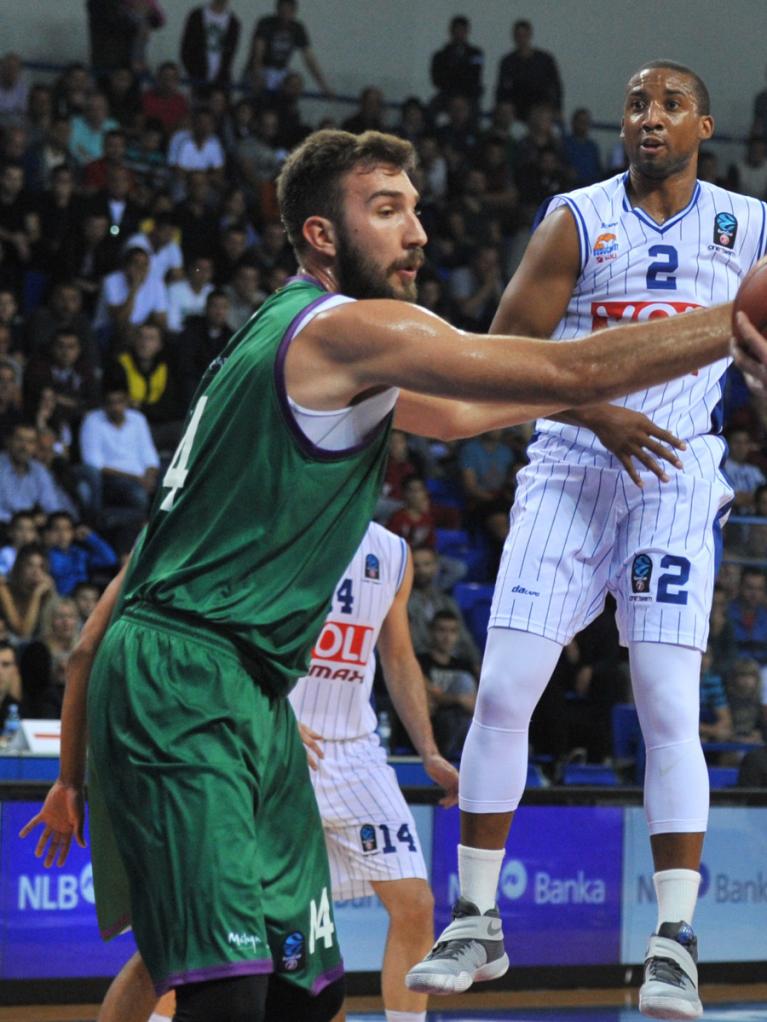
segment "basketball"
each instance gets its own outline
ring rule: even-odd
[[[735,316],[738,311],[743,311],[749,318],[753,324],[763,335],[767,336],[767,257],[764,257],[755,264],[744,277],[736,294],[733,305],[733,329],[736,336],[740,336],[735,320]]]

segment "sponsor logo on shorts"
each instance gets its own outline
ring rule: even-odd
[[[250,934],[229,932],[228,937],[228,943],[239,948],[248,948],[255,951],[257,946],[261,941],[259,937],[254,934]]]
[[[294,931],[285,937],[282,944],[281,955],[281,971],[292,972],[298,971],[304,967],[306,963],[306,940],[304,934],[300,931]]]
[[[729,212],[720,212],[715,215],[713,231],[713,242],[715,246],[731,249],[733,249],[737,234],[737,219]]]
[[[376,830],[374,825],[368,823],[361,826],[360,831],[360,841],[363,852],[373,852],[377,850],[377,843]]]
[[[380,581],[380,563],[378,558],[372,553],[368,553],[365,558],[364,573],[365,579],[376,581]]]
[[[516,594],[525,595],[533,597],[537,597],[540,596],[540,591],[533,590],[519,584],[512,587],[511,592]]]
[[[631,578],[632,600],[637,601],[651,600],[650,589],[650,585],[652,577],[652,560],[647,554],[641,553],[635,556],[632,564],[631,573]]]

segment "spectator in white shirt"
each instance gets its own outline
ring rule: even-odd
[[[170,213],[159,213],[154,219],[148,232],[141,231],[131,236],[126,243],[126,250],[133,247],[143,248],[150,255],[150,272],[166,285],[182,279],[183,275],[183,257],[181,249],[176,238],[178,231],[174,218]]]
[[[182,331],[188,316],[204,316],[207,298],[213,288],[213,260],[208,257],[199,256],[187,265],[185,276],[168,287],[168,313],[167,320],[169,333],[177,333]]]
[[[113,387],[106,391],[102,408],[91,412],[85,416],[80,434],[80,447],[82,462],[89,470],[92,478],[99,474],[101,486],[101,509],[108,513],[110,508],[120,508],[135,512],[143,521],[148,511],[151,497],[156,487],[160,460],[145,416],[139,411],[129,408],[127,391]]]
[[[211,111],[206,108],[199,108],[193,113],[191,133],[180,141],[173,156],[173,162],[179,180],[183,183],[188,172],[195,171],[206,171],[210,183],[222,188],[224,181],[225,156],[222,145],[214,131],[215,120]]]
[[[125,252],[122,269],[108,275],[104,280],[94,321],[94,328],[110,338],[119,337],[125,334],[129,326],[152,322],[165,329],[167,316],[167,292],[165,284],[150,272],[150,255],[144,248],[133,246]]]

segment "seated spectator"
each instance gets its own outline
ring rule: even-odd
[[[29,146],[35,145],[44,140],[50,128],[53,114],[52,87],[37,81],[30,89],[25,119],[25,126],[27,133]]]
[[[42,719],[60,719],[66,678],[65,673],[67,663],[78,638],[80,627],[80,618],[73,600],[63,597],[53,597],[41,615],[39,638],[26,645],[20,659],[23,699],[22,710],[23,716]]]
[[[259,236],[256,230],[244,190],[238,186],[233,186],[228,189],[223,197],[220,207],[219,229],[224,232],[231,226],[236,226],[244,229],[246,233],[246,247],[251,248],[258,244]]]
[[[127,150],[127,136],[123,128],[115,128],[105,134],[102,156],[87,163],[83,169],[82,180],[84,190],[89,194],[94,194],[106,188],[110,169],[116,167],[124,167]]]
[[[0,356],[0,446],[7,447],[8,440],[16,425],[23,421],[23,415],[21,407],[21,389],[19,385],[21,375],[18,365],[4,356]],[[3,335],[7,333],[7,327],[0,325],[0,344],[2,344]]]
[[[740,742],[760,744],[764,741],[762,730],[762,709],[760,665],[755,660],[741,659],[736,662],[727,680],[727,698],[732,718],[733,737]]]
[[[37,250],[37,262],[42,270],[49,276],[60,275],[59,260],[63,244],[70,233],[76,230],[82,215],[82,203],[80,198],[75,192],[75,175],[68,165],[61,165],[53,169],[50,187],[36,200],[35,205],[40,220],[40,240]]]
[[[404,507],[394,513],[385,525],[390,531],[401,536],[413,547],[427,546],[436,550],[436,525],[431,509],[429,496],[424,480],[414,475],[404,481],[402,489],[403,493]]]
[[[53,98],[53,104],[55,113],[69,117],[83,113],[86,105],[87,99],[93,88],[93,81],[87,68],[81,63],[70,63],[65,68],[58,80],[54,83]]]
[[[24,190],[24,170],[20,163],[6,162],[0,171],[0,242],[2,246],[0,252],[7,280],[15,286],[20,286],[24,274],[31,265],[35,247],[39,239],[39,217]]]
[[[394,428],[390,433],[388,445],[388,457],[385,470],[383,488],[376,507],[375,518],[379,521],[385,521],[395,512],[400,510],[404,504],[404,483],[408,478],[419,474],[417,469],[410,456],[407,434]]]
[[[142,109],[142,95],[139,81],[133,70],[126,66],[120,66],[112,69],[104,84],[104,92],[106,96],[111,114],[125,130],[132,133],[136,130],[140,113]],[[155,0],[141,0],[133,5],[134,9],[140,7],[148,8]]]
[[[260,269],[254,262],[244,261],[237,266],[231,279],[231,283],[223,288],[229,298],[230,304],[229,320],[234,330],[239,329],[253,314],[267,298],[267,294],[260,286]]]
[[[718,742],[730,740],[733,732],[733,721],[722,678],[713,668],[714,658],[710,644],[702,658],[700,685],[700,721],[699,732],[702,740]]]
[[[141,98],[142,109],[146,120],[156,119],[161,123],[165,134],[170,135],[185,121],[189,114],[189,103],[180,88],[180,77],[178,65],[172,61],[166,61],[159,66],[155,80],[155,84],[144,92]]]
[[[360,134],[369,130],[386,131],[385,120],[386,116],[385,111],[384,96],[380,89],[371,85],[364,88],[360,93],[358,109],[341,123],[341,128],[355,134]]]
[[[572,171],[572,186],[579,187],[588,185],[599,180],[604,176],[601,161],[601,154],[598,146],[589,135],[592,123],[591,112],[586,108],[581,107],[574,111],[571,118],[571,131],[563,140],[565,161]]]
[[[729,620],[732,624],[739,657],[752,659],[763,665],[767,665],[767,581],[763,572],[758,569],[745,567],[742,572],[738,597],[729,604],[728,611]]]
[[[296,263],[292,248],[288,242],[284,227],[280,221],[271,221],[263,225],[260,244],[257,254],[257,260],[265,280],[273,269],[278,268],[289,274],[295,273]]]
[[[214,257],[214,280],[217,287],[222,287],[230,283],[236,269],[242,261],[248,259],[248,232],[244,225],[235,223],[225,228],[219,235],[219,242]]]
[[[503,492],[509,472],[514,462],[514,454],[504,442],[502,430],[493,430],[463,444],[459,454],[462,485],[466,497],[469,520],[476,526],[484,526],[491,534],[496,527],[496,519],[502,517],[505,522],[510,506]]]
[[[142,188],[154,193],[169,188],[171,175],[165,150],[165,135],[160,121],[148,118],[143,125],[140,132],[130,140],[126,151],[125,164],[134,179],[137,190]]]
[[[83,313],[88,317],[89,323],[93,316],[104,277],[116,269],[117,261],[112,243],[109,236],[109,219],[104,213],[92,212],[86,215],[76,231],[64,243],[61,255],[61,264],[62,272],[67,274],[78,288],[82,298]],[[94,358],[94,365],[100,364],[100,352]],[[88,350],[94,349],[99,352],[94,340],[94,344],[88,344]]]
[[[10,630],[17,639],[29,639],[38,632],[41,614],[48,601],[55,593],[55,582],[49,573],[44,548],[38,544],[32,543],[21,546],[8,576],[0,578],[0,613],[6,621]]]
[[[455,600],[438,586],[439,560],[435,550],[427,547],[413,549],[414,580],[410,598],[408,604],[408,616],[414,647],[417,653],[426,653],[430,645],[431,623],[436,613],[442,610],[449,611],[459,622],[459,634],[456,656],[472,664],[472,673],[479,675],[480,655],[476,645],[465,623],[459,607]]]
[[[15,649],[7,639],[1,639],[0,644],[0,734],[4,728],[9,709],[13,705],[20,707],[22,696],[21,678],[19,672]]]
[[[178,333],[183,330],[189,317],[204,315],[207,298],[213,288],[213,262],[210,257],[200,256],[186,263],[184,277],[170,284],[167,289],[168,299],[168,330],[172,333]]]
[[[723,592],[715,587],[715,594],[710,616],[709,635],[708,647],[712,657],[711,671],[723,678],[727,676],[737,656],[737,645],[733,626],[728,616],[728,602]]]
[[[298,72],[289,72],[282,81],[277,92],[272,93],[269,98],[269,106],[277,112],[279,124],[279,140],[282,147],[289,151],[295,147],[309,135],[313,129],[303,121],[300,102],[304,92],[304,80]]]
[[[480,245],[473,254],[469,265],[454,270],[450,278],[450,296],[457,311],[457,325],[464,329],[479,333],[486,333],[489,329],[505,286],[502,276],[500,258],[497,248],[493,245]]]
[[[49,352],[41,351],[30,361],[24,376],[24,399],[25,413],[30,420],[37,416],[42,392],[48,389],[53,392],[55,403],[53,415],[47,418],[46,424],[57,431],[64,423],[71,430],[78,430],[83,414],[98,403],[99,393],[99,383],[88,361],[83,355],[80,339],[75,331],[69,328],[59,328],[51,342]]]
[[[728,525],[726,533],[726,546],[728,556],[736,556],[748,562],[767,561],[767,484],[762,484],[755,489],[752,496],[753,504],[752,513],[757,517],[765,521],[742,523],[732,523]]]
[[[9,439],[6,452],[0,453],[0,522],[9,522],[14,512],[34,508],[48,514],[60,508],[52,476],[34,456],[37,442],[37,433],[34,425],[28,422],[22,422],[16,425]]]
[[[24,320],[19,311],[18,299],[14,289],[6,286],[0,286],[0,327],[5,327],[11,336],[7,339],[4,337],[2,355],[6,357],[14,357],[19,364],[23,365],[24,339]]]
[[[177,344],[180,377],[185,404],[189,404],[206,368],[223,350],[234,332],[229,322],[230,304],[227,294],[223,290],[215,289],[208,294],[205,309],[205,315],[189,317]]]
[[[263,108],[256,117],[253,133],[235,143],[233,154],[237,169],[243,183],[259,208],[263,220],[276,214],[276,192],[274,181],[287,155],[287,151],[281,143],[279,118],[275,109]]]
[[[37,419],[37,442],[35,455],[38,461],[47,469],[54,481],[59,510],[65,511],[78,520],[82,515],[83,500],[80,492],[81,466],[72,464],[70,460],[70,450],[73,440],[71,432],[65,424],[59,431],[49,427],[45,421],[46,407],[55,412],[55,396],[51,390],[43,391]]]
[[[209,183],[219,188],[224,186],[225,156],[221,142],[215,132],[215,122],[212,112],[205,108],[199,108],[193,113],[191,129],[187,137],[181,140],[175,152],[169,151],[169,164],[176,169],[177,180],[183,192],[188,172],[201,171],[206,173]]]
[[[78,170],[78,165],[71,153],[69,147],[71,136],[71,123],[68,115],[54,115],[43,136],[31,145],[24,158],[26,185],[32,193],[38,193],[52,186],[52,174],[56,168],[63,166],[74,172]]]
[[[54,580],[58,594],[62,596],[70,596],[79,583],[87,582],[96,571],[108,576],[117,563],[117,556],[108,543],[86,525],[77,525],[71,514],[64,512],[56,512],[48,517],[44,531],[44,544],[47,551],[49,570]]]
[[[476,701],[477,686],[470,663],[455,656],[461,627],[458,619],[448,611],[442,610],[435,614],[431,623],[431,638],[428,652],[417,656],[426,680],[434,736],[440,753],[448,759],[458,760],[471,722]]]
[[[29,93],[29,83],[23,69],[22,59],[17,53],[7,52],[0,60],[0,127],[22,122],[27,108]]]
[[[127,335],[130,327],[150,322],[165,329],[167,316],[167,293],[165,284],[150,272],[150,257],[143,247],[131,247],[126,251],[123,262],[123,268],[108,275],[104,280],[94,321],[95,329],[119,344]]]
[[[761,469],[749,459],[757,448],[746,430],[742,429],[730,430],[727,436],[729,455],[725,461],[724,470],[735,492],[733,504],[737,512],[750,513],[754,506],[754,492],[767,481]]]
[[[84,581],[76,584],[71,594],[80,618],[80,625],[82,626],[94,610],[102,591],[100,587],[94,583],[89,581]]]
[[[104,138],[107,132],[120,128],[120,124],[110,115],[108,101],[103,93],[95,92],[90,94],[86,100],[84,112],[73,117],[70,141],[70,152],[81,167],[102,157],[104,150]]]
[[[163,284],[168,285],[181,279],[183,275],[183,258],[181,248],[177,241],[178,228],[172,213],[158,213],[149,223],[148,228],[133,235],[126,243],[126,248],[136,247],[143,248],[150,256],[150,272]]]
[[[185,263],[200,256],[211,257],[211,239],[217,237],[217,218],[208,201],[210,191],[206,174],[199,171],[188,173],[186,181],[186,197],[174,207],[173,213],[181,232],[181,244]]]
[[[104,395],[103,407],[86,415],[80,433],[80,448],[83,465],[87,468],[91,485],[91,505],[94,511],[103,511],[109,527],[113,525],[118,532],[113,541],[119,554],[127,553],[147,515],[151,498],[156,487],[160,462],[147,421],[142,413],[129,407],[128,393],[123,389],[108,389]]]
[[[125,165],[109,164],[106,174],[107,180],[105,189],[96,193],[86,201],[86,214],[104,215],[107,220],[107,241],[112,262],[116,265],[122,256],[127,239],[137,232],[144,212],[132,196],[134,182],[131,173]]]
[[[34,510],[22,510],[14,513],[11,518],[6,530],[7,543],[0,548],[0,575],[7,576],[12,568],[19,550],[27,544],[39,543],[40,538],[36,522],[36,516]]]
[[[173,452],[180,438],[185,405],[182,398],[182,387],[174,359],[168,355],[160,328],[152,324],[145,324],[133,329],[129,335],[127,348],[118,354],[105,375],[105,387],[127,391],[131,407],[141,412],[149,424],[155,446],[162,452]]]
[[[32,359],[42,353],[48,353],[56,335],[63,329],[78,336],[82,353],[92,367],[98,366],[99,351],[94,338],[89,316],[83,311],[83,295],[78,283],[72,279],[59,279],[53,286],[47,303],[38,307],[27,319],[26,330],[26,351]]]

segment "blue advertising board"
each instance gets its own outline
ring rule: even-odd
[[[73,844],[64,867],[48,869],[34,855],[36,840],[34,836],[23,840],[18,838],[18,831],[40,807],[39,803],[23,802],[4,802],[0,821],[0,979],[22,979],[109,976],[117,973],[135,949],[131,934],[125,934],[105,944],[100,938],[95,915],[92,874],[88,850]]]
[[[512,965],[563,965],[617,963],[620,950],[623,807],[545,807],[527,806],[520,811],[512,829],[499,884],[498,903],[508,938],[507,949]],[[432,883],[435,896],[437,931],[450,920],[450,907],[458,892],[456,849],[459,837],[459,815],[457,809],[435,814]]]
[[[713,807],[710,812],[709,825],[705,840],[701,870],[702,880],[693,924],[699,935],[699,955],[702,962],[764,961],[767,956],[767,808],[747,807]],[[621,963],[642,962],[648,936],[657,926],[657,903],[652,880],[653,869],[644,811],[627,807],[624,846],[624,886],[622,918]]]

